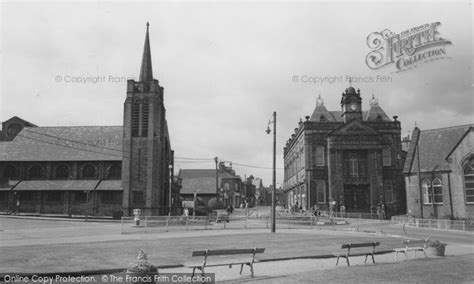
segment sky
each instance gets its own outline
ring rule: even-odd
[[[401,122],[403,137],[417,125],[421,130],[473,123],[473,7],[470,1],[448,2],[248,2],[180,2],[121,2],[111,3],[89,2],[68,4],[59,2],[1,2],[1,30],[0,121],[16,116],[41,126],[122,125],[127,78],[138,78],[147,22],[150,22],[150,38],[154,76],[165,89],[165,105],[172,147],[175,151],[176,168],[214,168],[213,158],[230,163],[239,175],[261,177],[265,186],[271,184],[272,170],[272,136],[265,132],[273,111],[277,111],[277,186],[283,182],[283,148],[300,119],[312,113],[319,94],[329,110],[340,110],[340,95],[350,85],[361,90],[363,109],[367,110],[370,98],[374,95],[390,118],[396,114]],[[371,70],[366,63],[366,55],[372,51],[366,43],[369,34],[387,29],[397,33],[432,22],[441,22],[437,30],[440,36],[452,43],[445,46],[446,58],[422,64],[415,68],[399,73],[393,65]],[[357,77],[350,84],[347,76]],[[209,159],[202,162],[188,159]]]

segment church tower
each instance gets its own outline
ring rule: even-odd
[[[360,94],[360,90],[356,91],[351,85],[348,89],[347,87],[345,91],[342,95],[341,104],[343,114],[344,124],[354,119],[362,120],[362,109],[361,105],[362,101]]]
[[[153,78],[151,54],[149,35],[149,23],[147,27],[140,72],[139,81],[127,80],[127,95],[124,105],[123,150],[122,166],[123,210],[125,216],[131,215],[134,209],[141,209],[143,215],[163,215],[168,213],[169,199],[170,170],[173,166],[173,161],[165,113],[164,101],[164,88],[159,85],[159,81]]]

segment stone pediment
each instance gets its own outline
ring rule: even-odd
[[[364,136],[371,135],[379,135],[379,132],[372,128],[366,125],[361,121],[357,120],[354,120],[338,128],[331,132],[328,136],[343,136],[364,135]]]

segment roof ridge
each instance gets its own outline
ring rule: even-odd
[[[420,132],[425,132],[436,131],[450,129],[457,128],[461,129],[459,128],[470,127],[474,127],[474,124],[464,124],[466,125],[451,126],[439,128],[437,128],[422,130],[420,128]]]
[[[26,126],[23,128],[31,128],[35,129],[40,128],[64,128],[81,127],[123,127],[123,125],[80,125],[76,126],[35,126],[37,127]]]

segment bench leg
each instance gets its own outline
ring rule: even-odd
[[[244,264],[241,264],[240,274],[239,272],[240,276],[241,275],[243,270]]]
[[[350,266],[349,260],[349,256],[346,257],[347,266]]]
[[[255,277],[254,276],[253,264],[249,264],[251,272],[251,277]]]
[[[337,267],[339,260],[340,256],[337,256],[337,260],[336,265]]]
[[[365,257],[364,263],[366,263],[367,259],[369,254],[366,254]]]
[[[374,254],[371,254],[373,262],[374,265],[375,263]]]
[[[196,268],[194,266],[192,274],[192,279],[194,277]]]

